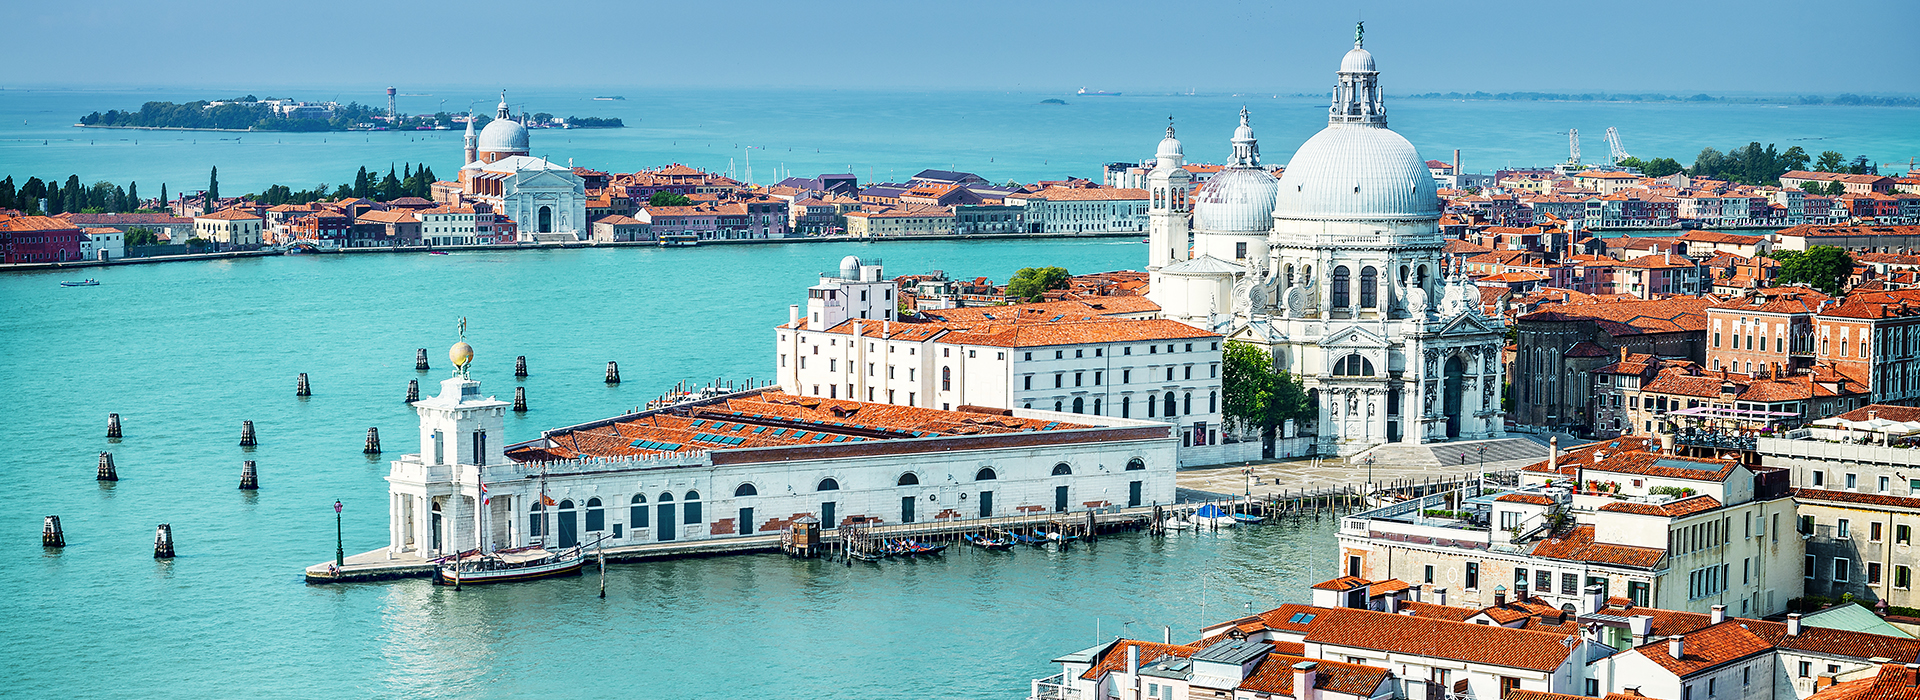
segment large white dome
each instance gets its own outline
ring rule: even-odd
[[[1340,72],[1377,72],[1376,65],[1371,53],[1363,48],[1356,46],[1343,56]]]
[[[522,125],[510,119],[494,119],[481,130],[477,140],[477,150],[481,152],[527,154],[530,150],[528,130]]]
[[[1293,219],[1354,220],[1439,219],[1441,209],[1435,182],[1413,145],[1403,137],[1379,124],[1332,124],[1304,143],[1292,158],[1281,176],[1274,218]]]
[[[1279,183],[1273,176],[1264,170],[1255,168],[1227,168],[1216,174],[1194,196],[1194,229],[1199,232],[1266,232],[1271,230]]]

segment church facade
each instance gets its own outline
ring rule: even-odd
[[[1502,323],[1482,315],[1476,285],[1460,270],[1445,269],[1436,183],[1411,143],[1388,128],[1374,60],[1358,38],[1340,65],[1327,127],[1303,144],[1277,179],[1262,169],[1248,116],[1244,109],[1227,168],[1189,197],[1181,145],[1170,126],[1151,174],[1150,293],[1166,316],[1268,349],[1277,366],[1303,379],[1319,414],[1313,428],[1320,454],[1348,456],[1387,443],[1420,443],[1503,437]]]
[[[445,193],[460,200],[454,203],[486,202],[498,214],[513,220],[517,225],[517,242],[570,242],[589,239],[591,231],[586,216],[586,182],[570,168],[530,155],[529,129],[511,116],[504,92],[495,118],[476,136],[470,119],[465,136],[465,164],[460,171],[459,188]]]

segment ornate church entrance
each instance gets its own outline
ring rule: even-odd
[[[1465,370],[1464,363],[1457,355],[1447,361],[1444,370],[1444,411],[1447,418],[1447,438],[1459,438],[1461,430],[1461,414],[1462,408]]]
[[[538,232],[543,233],[551,233],[553,213],[551,206],[541,206],[538,211]]]

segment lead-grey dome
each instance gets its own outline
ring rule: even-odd
[[[1434,180],[1413,145],[1403,137],[1379,124],[1335,124],[1328,126],[1301,146],[1281,175],[1275,218],[1343,220],[1371,219],[1439,219],[1440,205]]]
[[[1255,168],[1227,168],[1216,174],[1194,196],[1194,229],[1201,232],[1236,232],[1263,233],[1271,230],[1279,183],[1273,176],[1264,170]]]
[[[527,154],[530,150],[528,129],[512,119],[498,118],[489,123],[481,130],[477,142],[477,150],[481,152]]]

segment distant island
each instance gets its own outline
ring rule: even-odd
[[[1041,104],[1065,105],[1070,104],[1062,99],[1055,98],[1041,100]]]
[[[1491,93],[1479,91],[1470,93],[1452,92],[1434,92],[1406,95],[1414,99],[1448,99],[1452,100],[1630,102],[1748,103],[1812,105],[1830,104],[1848,106],[1920,106],[1920,97],[1902,96],[1869,96],[1842,94],[1829,98],[1813,95],[1787,96],[1723,97],[1701,93],[1688,96],[1653,93],[1638,94],[1626,93],[1583,93],[1577,94],[1530,92]]]
[[[159,101],[146,102],[139,111],[110,110],[104,113],[97,111],[81,117],[76,125],[84,127],[246,131],[313,132],[384,130],[439,130],[464,129],[465,123],[459,116],[445,112],[428,115],[403,115],[390,119],[384,109],[356,103],[306,102],[283,98],[246,96],[228,100],[187,102],[183,104]],[[527,122],[529,128],[623,128],[624,124],[620,118],[594,117],[574,117],[558,118],[548,113],[536,113]],[[484,115],[475,115],[475,127],[483,126],[492,119]]]

